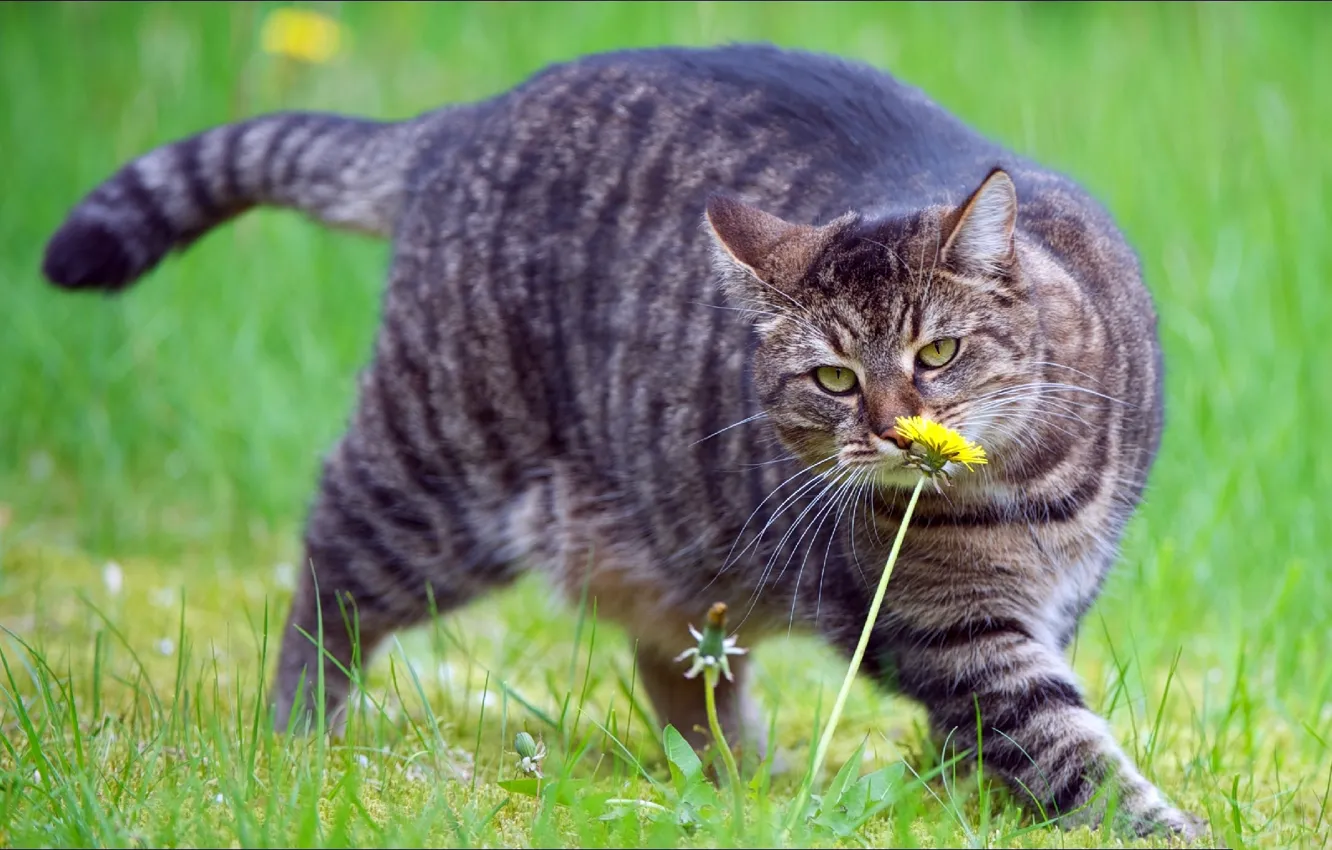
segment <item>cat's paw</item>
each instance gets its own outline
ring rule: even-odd
[[[1120,809],[1110,826],[1103,821],[1103,810],[1098,807],[1086,807],[1060,818],[1058,822],[1063,828],[1072,829],[1086,827],[1092,830],[1109,827],[1112,832],[1122,838],[1163,838],[1173,847],[1188,847],[1207,840],[1210,835],[1210,827],[1207,821],[1189,813],[1164,804],[1147,810]]]
[[[1208,836],[1210,831],[1207,821],[1192,814],[1173,808],[1169,808],[1142,822],[1137,831],[1140,836],[1152,835],[1166,837],[1173,846],[1189,846]]]
[[[784,750],[774,750],[771,756],[769,767],[769,776],[774,778],[787,775],[792,773],[792,761]]]

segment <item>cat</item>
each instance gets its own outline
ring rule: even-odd
[[[550,66],[505,93],[390,124],[320,113],[277,113],[211,129],[138,157],[80,201],[46,246],[44,276],[66,289],[121,290],[214,226],[260,203],[295,208],[329,224],[393,239],[380,327],[347,430],[326,457],[304,532],[306,567],[284,630],[275,682],[274,722],[286,729],[314,706],[320,627],[328,653],[345,667],[391,634],[536,570],[574,599],[584,592],[634,639],[638,674],[660,720],[707,744],[702,688],[674,658],[711,602],[726,601],[748,645],[795,628],[851,652],[916,475],[905,467],[896,416],[923,414],[984,445],[991,462],[921,496],[864,662],[870,677],[927,707],[936,733],[973,749],[980,713],[985,767],[1045,813],[1101,822],[1105,782],[1119,793],[1118,815],[1131,830],[1198,836],[1202,821],[1175,808],[1134,766],[1083,698],[1064,653],[1116,558],[1122,531],[1140,501],[1163,428],[1162,367],[1154,307],[1133,252],[1108,213],[1075,182],[987,140],[914,88],[867,64],[759,44],[615,51]],[[723,731],[760,752],[767,743],[746,687],[749,658],[738,656],[719,694]],[[327,711],[343,711],[350,686],[339,666],[325,663]]]

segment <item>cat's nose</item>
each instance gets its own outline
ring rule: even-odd
[[[911,441],[898,433],[894,427],[884,430],[879,436],[881,439],[895,443],[898,447],[904,451],[910,447]]]

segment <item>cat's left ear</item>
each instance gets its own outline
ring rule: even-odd
[[[944,219],[943,229],[947,236],[940,254],[941,263],[965,272],[992,277],[1004,277],[1011,273],[1014,261],[1014,231],[1017,214],[1017,197],[1014,185],[1008,174],[1000,168],[995,168],[965,202]]]

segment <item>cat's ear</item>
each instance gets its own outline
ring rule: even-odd
[[[940,255],[941,262],[963,271],[988,276],[1003,277],[1011,273],[1014,260],[1014,230],[1017,213],[1017,197],[1014,185],[1008,174],[1000,168],[995,168],[965,202],[944,219],[943,229],[947,236]]]
[[[706,219],[714,244],[714,260],[727,293],[745,306],[757,309],[772,309],[791,293],[840,228],[841,220],[822,227],[793,223],[726,196],[714,195],[707,202]]]

